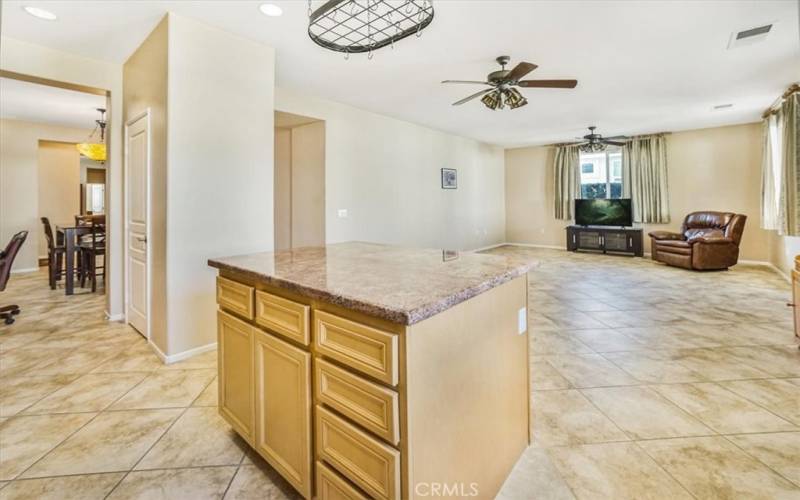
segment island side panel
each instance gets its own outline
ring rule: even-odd
[[[494,498],[529,442],[528,335],[518,333],[518,310],[527,308],[527,276],[524,275],[410,327],[406,334],[406,423],[408,443],[408,482],[406,491],[409,498],[428,497],[437,487],[440,495],[461,497]]]

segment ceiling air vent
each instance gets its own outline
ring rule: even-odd
[[[749,45],[763,41],[771,31],[773,24],[766,24],[766,25],[755,27],[732,33],[730,39],[728,46],[729,49],[735,48],[746,45]]]

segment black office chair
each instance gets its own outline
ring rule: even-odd
[[[13,236],[6,248],[0,254],[0,291],[4,291],[10,276],[12,264],[20,248],[26,239],[28,231],[21,231]],[[18,305],[0,306],[0,319],[4,320],[5,324],[9,325],[15,322],[14,316],[20,313],[20,309]]]

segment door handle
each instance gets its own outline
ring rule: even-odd
[[[147,238],[145,237],[136,237],[137,241],[144,243],[148,242],[147,241]]]
[[[789,307],[796,307],[796,304],[794,303],[786,303],[786,306]]]

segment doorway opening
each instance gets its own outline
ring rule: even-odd
[[[275,250],[282,250],[312,246],[322,246],[326,243],[325,200],[325,122],[315,118],[277,111],[275,117],[274,223],[275,239]]]

